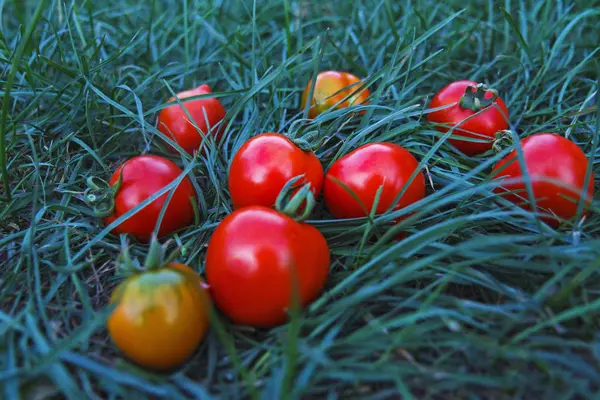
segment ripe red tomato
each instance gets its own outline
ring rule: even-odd
[[[169,184],[183,172],[175,163],[162,157],[151,155],[145,155],[132,158],[121,165],[114,173],[109,183],[111,186],[116,184],[122,172],[122,181],[114,199],[114,213],[105,219],[105,223],[109,224]],[[198,201],[189,177],[185,177],[176,189],[168,205],[157,236],[163,236],[190,225],[194,219],[194,213],[193,202]],[[113,229],[114,234],[129,233],[142,243],[149,241],[169,192],[167,192]]]
[[[539,212],[545,214],[542,219],[551,225],[557,227],[560,222],[558,218],[565,220],[572,218],[576,215],[577,203],[581,197],[584,190],[584,182],[588,161],[583,151],[573,142],[561,136],[550,133],[538,133],[523,139],[521,143],[528,174],[531,180],[533,192]],[[531,209],[521,166],[517,158],[516,150],[513,150],[495,166],[492,172],[493,177],[504,180],[501,187],[495,188],[494,192],[527,210]],[[585,192],[585,203],[590,205],[594,192],[594,181],[592,176]],[[548,182],[543,179],[550,179],[555,182]],[[517,191],[517,193],[507,193],[507,191]],[[505,180],[516,180],[512,183]]]
[[[353,105],[365,104],[369,104],[368,99],[371,92],[366,88],[356,92],[361,87],[360,79],[351,73],[334,71],[325,71],[318,74],[316,80],[308,116],[313,119],[318,115],[332,108],[337,109],[346,108]],[[302,109],[306,106],[310,92],[312,80],[307,85],[302,96]],[[348,99],[342,102],[348,95],[351,95]]]
[[[287,137],[277,133],[264,133],[250,139],[241,147],[232,160],[228,178],[228,184],[232,200],[235,208],[253,205],[261,205],[267,207],[271,207],[275,204],[276,198],[286,183],[292,178],[299,175],[305,175],[304,182],[311,184],[311,190],[316,198],[322,189],[324,172],[321,163],[312,152],[302,150]]]
[[[162,109],[158,117],[158,127],[159,131],[170,137],[175,141],[187,152],[191,154],[200,148],[204,139],[192,123],[182,107],[177,104]],[[216,98],[203,98],[182,103],[188,111],[195,123],[204,135],[208,134],[210,128],[210,133],[218,140],[222,131],[222,127],[216,130],[211,129],[224,118],[226,112],[220,101]],[[180,99],[212,93],[210,85],[204,84],[196,88],[176,94]],[[174,102],[175,98],[171,97],[168,102]]]
[[[432,99],[430,108],[436,108],[454,104],[450,107],[437,111],[428,114],[428,120],[433,123],[442,124],[437,126],[438,131],[445,133],[453,126],[459,124],[452,134],[454,136],[459,136],[472,139],[485,140],[485,142],[473,142],[450,138],[449,142],[464,154],[471,156],[483,153],[492,148],[495,132],[508,129],[508,122],[509,115],[507,107],[500,97],[495,98],[496,94],[494,90],[490,90],[482,86],[478,89],[478,82],[464,80],[451,83],[441,89]],[[460,124],[459,123],[487,106],[485,111]],[[492,99],[502,111],[490,104]],[[470,91],[466,90],[471,87]]]
[[[250,206],[235,211],[225,218],[216,229],[209,242],[206,263],[206,275],[212,297],[218,307],[235,323],[260,327],[269,327],[285,322],[287,318],[286,310],[291,306],[292,285],[297,283],[300,301],[303,306],[315,299],[322,290],[326,281],[330,263],[329,249],[325,239],[317,229],[310,225],[298,222],[284,214],[272,209],[261,206]]]
[[[391,205],[418,166],[418,162],[410,152],[398,145],[390,143],[372,143],[363,146],[351,152],[333,163],[326,175],[324,186],[324,198],[328,209],[336,218],[355,218],[368,216],[373,206],[377,192],[383,184],[381,196],[376,210],[377,214],[385,212]],[[394,209],[396,210],[407,206],[425,197],[425,181],[423,173],[419,172],[409,186]],[[360,200],[363,206],[342,186],[339,182],[351,189]]]

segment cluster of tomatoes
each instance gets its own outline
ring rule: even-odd
[[[369,143],[339,158],[325,173],[321,163],[306,143],[295,141],[280,133],[263,133],[248,140],[237,152],[229,167],[228,184],[234,211],[219,224],[209,241],[206,259],[206,284],[190,267],[173,262],[157,239],[193,224],[197,200],[191,181],[176,164],[162,157],[150,155],[134,157],[120,166],[105,186],[91,180],[87,200],[113,229],[113,233],[128,234],[151,245],[144,265],[132,261],[125,245],[120,262],[121,268],[132,273],[115,291],[111,299],[115,307],[108,321],[108,328],[114,342],[132,360],[148,368],[170,369],[185,361],[202,341],[209,324],[209,308],[211,301],[235,323],[259,327],[269,327],[286,322],[291,306],[306,306],[319,295],[326,282],[330,265],[330,254],[327,242],[318,230],[305,222],[322,191],[326,207],[335,218],[358,218],[403,208],[422,199],[426,193],[424,176],[415,157],[403,147],[389,142]],[[525,208],[531,208],[530,195],[534,197],[540,217],[552,225],[575,217],[581,195],[589,206],[593,192],[593,178],[586,177],[588,162],[582,150],[571,141],[555,134],[544,133],[530,136],[521,142],[523,160],[519,161],[515,149],[494,167],[492,178],[502,182],[495,190],[503,197]],[[502,138],[498,133],[508,129],[508,109],[496,91],[471,81],[458,81],[445,86],[432,100],[428,119],[442,132],[452,131],[449,141],[456,149],[469,156],[489,152]],[[219,141],[226,111],[207,85],[178,94],[177,98],[198,97],[181,104],[173,104],[161,110],[157,128],[189,154],[200,150],[207,139]],[[326,71],[308,84],[302,96],[303,107],[308,107],[310,119],[328,110],[368,104],[369,92],[360,79],[348,73]],[[135,213],[130,212],[145,201],[147,205]],[[527,167],[527,179],[523,179],[522,165]]]

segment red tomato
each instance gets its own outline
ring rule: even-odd
[[[206,275],[212,297],[218,307],[235,323],[260,327],[267,327],[284,323],[287,318],[286,310],[291,306],[292,284],[298,284],[300,302],[303,306],[315,299],[322,290],[327,278],[330,262],[329,249],[325,239],[317,229],[310,225],[299,222],[275,210],[261,206],[250,206],[235,211],[224,219],[218,226],[209,242],[206,263]]]
[[[286,183],[292,178],[299,175],[305,175],[304,183],[310,183],[313,194],[316,198],[322,189],[324,172],[321,163],[311,151],[303,151],[285,136],[277,133],[264,133],[250,139],[242,146],[233,159],[229,172],[228,183],[232,200],[235,208],[251,205],[261,205],[267,207],[271,207],[275,204],[276,198]]]
[[[538,133],[523,139],[521,143],[528,174],[531,180],[533,192],[538,210],[545,215],[542,219],[551,225],[556,227],[560,223],[558,217],[564,220],[570,219],[576,215],[577,203],[584,190],[584,182],[588,161],[584,153],[576,144],[561,136],[550,133]],[[517,158],[516,150],[513,150],[493,168],[492,175],[498,179],[513,179],[517,182],[504,182],[501,187],[495,188],[494,192],[501,194],[505,198],[527,210],[531,210],[525,182],[521,181],[523,177],[521,166]],[[590,205],[594,192],[593,175],[586,189],[585,203]],[[519,191],[516,193],[506,193],[506,191]],[[550,179],[555,182],[548,182],[543,179]],[[575,200],[568,200],[565,196],[570,198]]]
[[[161,109],[158,119],[158,127],[159,131],[170,137],[175,141],[187,152],[191,154],[200,148],[204,139],[192,123],[183,108],[178,104]],[[206,98],[186,102],[182,102],[195,123],[205,136],[210,131],[214,136],[217,141],[223,129],[220,128],[216,131],[211,129],[224,118],[226,112],[220,101],[216,98]],[[204,84],[196,88],[176,94],[181,99],[189,97],[212,93],[210,85]],[[175,98],[171,97],[168,102],[174,102]]]
[[[490,105],[490,101],[494,96],[494,92],[483,88],[478,92],[476,88],[478,83],[472,81],[464,80],[451,83],[440,90],[431,101],[430,108],[436,108],[454,104],[450,107],[437,111],[428,114],[428,120],[433,123],[445,124],[437,126],[438,130],[445,133],[453,126],[459,124],[457,128],[453,131],[452,135],[481,140],[486,142],[471,142],[458,139],[450,138],[449,142],[464,154],[471,156],[483,153],[492,148],[495,132],[508,129],[508,110],[502,99],[498,97],[494,101],[502,111],[501,113],[496,106]],[[489,108],[459,125],[461,121],[473,115],[479,110],[487,106]],[[472,87],[472,95],[465,95],[468,86]],[[479,102],[479,107],[474,103]]]
[[[368,99],[370,92],[366,88],[356,92],[361,86],[359,78],[349,72],[325,71],[317,74],[316,83],[314,86],[312,99],[308,114],[309,118],[314,118],[318,115],[330,109],[337,109],[346,108],[353,105],[365,104],[369,104]],[[302,109],[307,105],[312,80],[307,85],[302,96]],[[347,96],[349,96],[347,100],[343,101]]]
[[[385,212],[391,205],[418,166],[418,162],[410,152],[398,145],[390,143],[372,143],[363,146],[353,151],[336,161],[327,172],[324,185],[324,197],[328,209],[336,218],[355,218],[368,216],[373,206],[377,192],[383,184],[381,196],[376,210],[377,214]],[[425,197],[425,181],[423,173],[419,172],[409,186],[394,209],[396,210],[407,206]],[[338,181],[353,191],[360,200],[363,206],[341,185]]]
[[[105,223],[109,224],[141,203],[176,179],[183,172],[175,163],[162,157],[150,155],[145,155],[132,158],[121,165],[114,173],[109,183],[113,185],[118,181],[122,171],[122,183],[115,195],[114,204],[114,213],[105,219]],[[192,203],[197,201],[196,195],[190,179],[186,176],[176,189],[163,217],[158,236],[163,236],[190,225],[194,219],[194,209]],[[167,192],[113,229],[114,234],[129,233],[141,242],[148,242],[150,239],[165,201],[170,192]]]

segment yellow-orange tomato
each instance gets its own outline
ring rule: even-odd
[[[192,355],[204,337],[209,325],[209,297],[200,277],[190,267],[177,263],[172,263],[165,267],[133,275],[120,284],[111,297],[111,303],[118,303],[107,323],[109,332],[114,343],[129,359],[146,368],[157,370],[169,370],[181,364]]]
[[[314,118],[318,115],[332,108],[338,109],[360,104],[369,104],[367,99],[370,95],[370,91],[366,88],[359,90],[362,85],[359,78],[352,74],[346,72],[330,71],[318,73],[309,111],[309,117]],[[302,108],[306,106],[311,87],[312,79],[307,85],[303,93],[302,100]],[[349,96],[346,100],[342,102],[347,96]]]

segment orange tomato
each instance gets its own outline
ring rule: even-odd
[[[181,364],[193,354],[205,335],[209,325],[209,296],[199,276],[188,266],[178,263],[170,263],[166,267],[150,270],[133,275],[120,284],[111,296],[111,303],[118,303],[107,323],[110,336],[119,349],[131,360],[144,367],[156,370],[169,370]]]
[[[309,110],[309,117],[314,118],[318,115],[330,109],[339,109],[360,104],[369,104],[368,99],[370,93],[367,88],[359,90],[362,85],[359,78],[352,74],[346,72],[330,71],[318,73],[314,87],[313,96],[311,100],[311,106]],[[311,87],[312,79],[307,85],[303,93],[302,100],[302,109],[306,106]],[[347,97],[346,101],[341,101]]]

